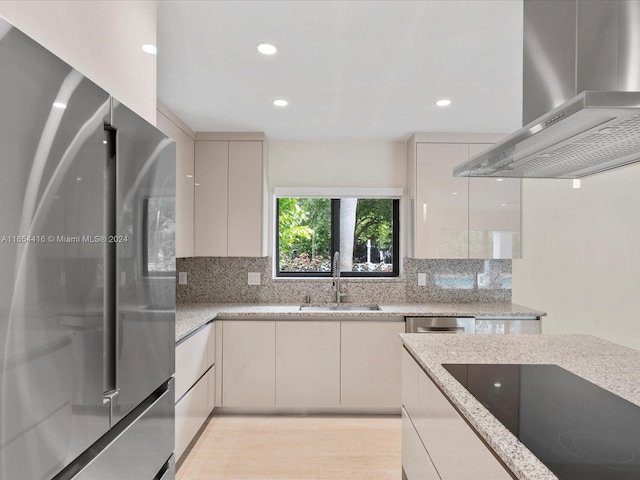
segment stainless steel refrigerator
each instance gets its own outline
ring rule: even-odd
[[[113,97],[5,21],[0,19],[0,283],[0,478],[6,480],[68,479],[113,480],[174,478],[174,404],[173,385],[175,333],[175,143]]]

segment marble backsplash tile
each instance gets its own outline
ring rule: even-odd
[[[406,258],[404,264],[404,275],[406,283],[406,295],[408,303],[435,302],[511,302],[511,260],[438,259],[410,259]],[[418,286],[418,273],[424,273],[426,277],[426,286]]]
[[[312,303],[321,303],[332,302],[332,280],[328,278],[298,279],[286,278],[272,279],[272,260],[267,257],[195,257],[193,258],[177,258],[177,271],[187,273],[188,285],[177,285],[176,300],[181,303],[261,303],[292,304],[303,303],[308,295]],[[342,278],[342,291],[347,294],[342,300],[351,303],[406,303],[404,279],[354,279]],[[259,272],[261,276],[261,286],[247,286],[247,272]]]
[[[351,303],[374,303],[383,304],[441,302],[511,302],[511,260],[419,260],[406,258],[404,262],[404,278],[364,279],[342,278],[342,291],[347,294],[343,301]],[[298,279],[286,278],[272,278],[272,259],[267,257],[195,257],[177,259],[177,271],[187,273],[188,285],[177,285],[176,300],[181,303],[256,303],[289,304],[303,303],[308,295],[312,303],[333,302],[331,278]],[[259,272],[261,276],[261,286],[251,286],[247,284],[247,272]],[[426,286],[418,286],[418,273],[426,273]]]

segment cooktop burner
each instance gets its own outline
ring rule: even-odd
[[[555,474],[562,480],[640,480],[640,407],[556,365],[472,364],[443,364],[445,368]]]

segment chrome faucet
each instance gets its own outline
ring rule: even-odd
[[[340,251],[335,251],[333,258],[332,266],[333,274],[333,286],[335,293],[335,303],[341,303],[341,298],[347,294],[341,293],[340,288]]]

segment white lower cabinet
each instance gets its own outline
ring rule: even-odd
[[[341,338],[340,369],[341,373],[340,404],[344,407],[386,409],[400,410],[402,403],[402,344],[399,338],[399,333],[404,333],[405,322],[361,321],[350,322],[341,322]]]
[[[402,412],[402,431],[401,435],[402,449],[401,457],[403,473],[403,479],[414,480],[441,480],[428,454],[405,409],[403,407]]]
[[[402,347],[398,334],[405,331],[404,321],[314,320],[234,320],[218,321],[216,354],[218,358],[215,394],[222,407],[255,413],[304,409],[318,411],[360,411],[364,413],[399,413],[401,408],[402,370]]]
[[[441,480],[511,480],[511,476],[494,455],[455,409],[444,395],[410,355],[405,350],[403,362],[403,376],[410,385],[404,386],[403,402],[413,405],[405,411],[409,413],[403,416],[403,442],[405,438],[405,431],[410,427],[415,429],[426,454],[430,459]],[[405,458],[412,458],[417,455],[411,452],[417,447],[415,439],[411,440],[407,432],[408,444],[403,443],[403,465],[408,480],[432,477],[424,476],[411,476],[404,464]],[[417,369],[418,374],[417,379],[417,404],[416,406],[414,375]]]
[[[213,356],[209,362],[208,348],[213,329],[212,324],[208,324],[177,345],[175,349],[175,397],[177,401],[195,384],[213,362]]]
[[[419,366],[408,352],[403,348],[402,355],[402,403],[403,407],[411,417],[416,416],[419,408],[418,384],[419,373]]]
[[[276,407],[299,407],[308,408],[340,406],[340,322],[332,321],[276,321]]]
[[[175,350],[175,400],[175,457],[178,461],[214,408],[215,378],[215,328],[214,323],[209,323],[178,344]]]
[[[208,406],[209,412],[213,411],[215,406],[216,392],[216,381],[215,370],[216,368],[214,364],[207,373],[208,400]]]
[[[249,407],[257,409],[275,407],[276,361],[276,321],[260,320],[256,321],[222,321],[222,407]]]
[[[210,414],[212,409],[209,402],[209,375],[207,374],[199,381],[176,403],[175,410],[175,458],[179,459],[195,436]],[[213,368],[208,372],[213,372]]]

